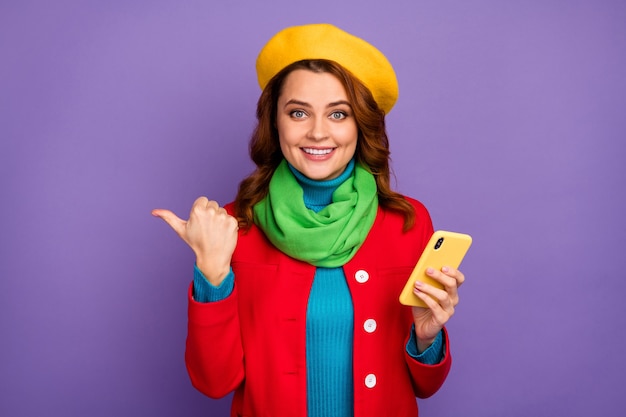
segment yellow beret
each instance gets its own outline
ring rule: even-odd
[[[337,62],[358,78],[371,92],[379,107],[387,114],[395,104],[398,96],[398,86],[396,76],[392,66],[384,55],[377,49],[369,43],[330,24],[311,24],[307,25],[289,27],[279,32],[271,38],[259,53],[256,63],[257,76],[260,87],[264,89],[270,79],[285,67],[292,63],[306,59],[325,59]]]

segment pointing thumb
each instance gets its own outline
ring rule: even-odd
[[[164,209],[154,209],[151,213],[153,216],[158,217],[165,221],[181,238],[184,233],[187,222],[181,219],[175,214],[172,211]]]

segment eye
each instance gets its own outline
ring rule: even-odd
[[[306,114],[304,111],[300,110],[294,110],[290,112],[290,116],[294,118],[299,119],[303,118],[307,115]]]
[[[331,113],[330,117],[334,120],[341,120],[346,118],[347,116],[347,114],[345,112],[341,111],[336,111],[332,113]]]

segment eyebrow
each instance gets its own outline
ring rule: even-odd
[[[294,99],[290,99],[285,103],[285,107],[289,105],[297,105],[305,107],[312,107],[309,103]],[[348,101],[344,100],[339,100],[339,101],[328,103],[327,108],[335,107],[341,105],[346,105],[350,107],[351,108],[352,107],[350,103]]]

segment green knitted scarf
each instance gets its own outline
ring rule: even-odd
[[[303,190],[290,170],[284,159],[277,168],[270,181],[268,195],[254,206],[254,220],[268,238],[279,250],[292,257],[319,267],[340,267],[351,259],[364,241],[375,220],[378,204],[376,183],[372,174],[364,167],[357,163],[351,176],[336,189],[332,196],[332,203],[317,213],[307,208],[304,204]]]

